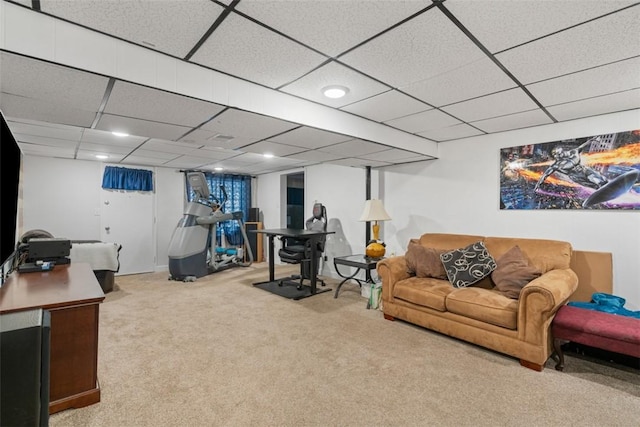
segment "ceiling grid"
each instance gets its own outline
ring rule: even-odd
[[[472,0],[340,0],[325,2],[226,0],[167,0],[160,2],[50,0],[20,1],[2,0],[3,4],[64,21],[174,58],[234,77],[248,83],[338,111],[345,121],[359,119],[430,142],[451,144],[465,138],[640,108],[640,38],[634,30],[640,20],[640,2],[627,0],[577,2],[569,0],[476,1]],[[0,52],[0,107],[25,154],[87,159],[97,154],[110,155],[106,162],[201,169],[222,167],[229,172],[259,174],[323,163],[375,167],[429,160],[434,157],[404,149],[390,141],[370,141],[351,135],[252,112],[235,105],[223,105],[45,61],[19,51],[4,49]],[[343,99],[325,99],[320,90],[328,85],[343,85],[349,90]],[[116,129],[128,133],[129,137],[113,136]],[[267,151],[276,156],[270,159],[262,157]],[[256,91],[257,102],[264,96]]]

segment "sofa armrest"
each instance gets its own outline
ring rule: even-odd
[[[393,297],[393,288],[397,282],[410,277],[410,275],[407,270],[407,265],[404,256],[396,256],[383,259],[377,263],[377,272],[382,281],[382,301],[392,301]]]
[[[546,335],[552,319],[559,308],[564,305],[577,288],[578,284],[578,277],[572,269],[556,269],[547,272],[529,283],[522,289],[519,300],[518,317],[518,334],[525,342],[540,343],[542,338]]]

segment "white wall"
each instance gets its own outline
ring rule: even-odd
[[[168,248],[173,233],[179,221],[183,215],[185,203],[185,187],[184,174],[175,169],[163,168],[156,168],[155,178],[156,198],[156,205],[155,209],[156,215],[156,270],[168,270]]]
[[[404,252],[409,238],[416,237],[424,232],[441,232],[557,239],[569,241],[575,249],[613,253],[614,294],[627,299],[626,309],[640,310],[640,211],[543,210],[521,211],[499,209],[499,152],[500,148],[615,132],[640,129],[640,115],[637,111],[617,114],[489,136],[472,138],[452,143],[441,143],[440,159],[418,164],[387,168],[382,172],[385,177],[385,206],[393,220],[388,222],[385,237],[389,251]]]
[[[18,234],[34,229],[43,229],[58,237],[63,237],[73,240],[100,240],[100,210],[101,164],[96,162],[29,156],[23,155],[23,167],[22,171],[23,187],[23,228]]]
[[[63,237],[73,240],[101,240],[100,196],[103,166],[101,162],[51,158],[23,155],[23,228],[18,234],[34,229],[43,229],[58,237]],[[184,204],[184,179],[182,174],[173,169],[163,168],[152,168],[155,178],[155,242],[156,270],[166,270],[168,263],[168,244],[176,225],[182,216]]]

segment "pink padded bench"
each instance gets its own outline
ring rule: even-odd
[[[564,370],[564,356],[560,346],[562,341],[570,341],[606,350],[636,357],[640,357],[640,319],[632,317],[614,314],[565,305],[560,308],[552,322],[551,330],[554,340],[554,349],[560,359],[554,368],[560,371]]]

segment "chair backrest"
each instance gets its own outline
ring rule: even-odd
[[[305,226],[306,230],[317,231],[327,231],[327,215],[325,206],[320,203],[315,203],[313,207],[313,213],[312,217],[307,220]],[[326,238],[327,237],[323,237],[318,243],[318,250],[322,252],[324,249]]]

